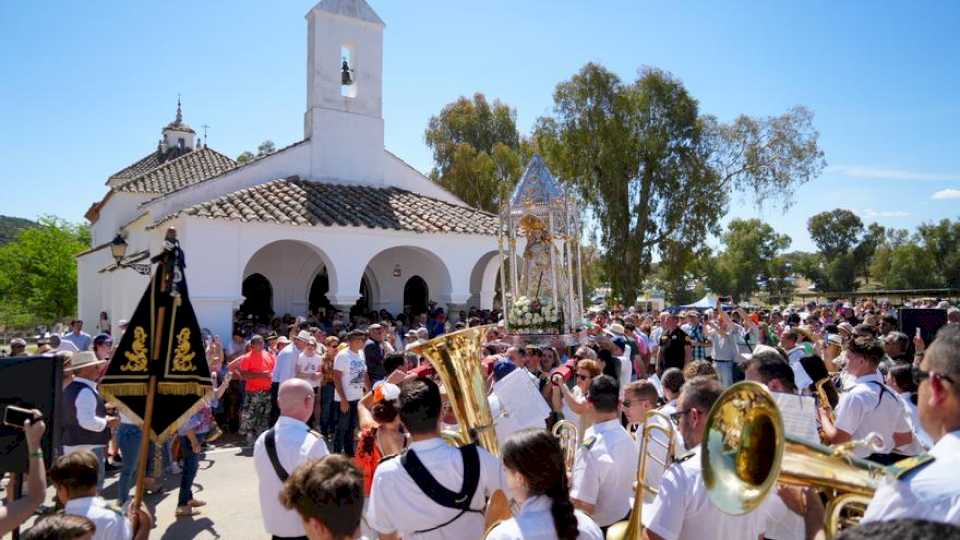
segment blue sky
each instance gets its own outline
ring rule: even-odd
[[[729,216],[759,216],[794,239],[793,248],[813,249],[804,225],[811,214],[838,207],[854,209],[868,222],[911,228],[924,221],[960,217],[960,2],[642,2],[614,0],[603,2],[489,0],[485,2],[373,0],[371,4],[385,22],[384,110],[387,147],[423,172],[433,163],[422,137],[428,118],[457,97],[479,91],[516,107],[521,131],[526,133],[537,117],[551,111],[553,88],[589,61],[601,62],[627,80],[644,64],[672,71],[700,102],[702,111],[728,121],[739,114],[775,115],[798,103],[813,109],[829,167],[821,177],[799,189],[797,202],[787,214],[772,208],[758,213],[746,199],[735,201]],[[30,217],[50,213],[78,222],[91,202],[103,196],[105,177],[154,149],[162,126],[173,119],[177,93],[183,94],[185,120],[193,126],[210,125],[209,145],[233,157],[269,137],[279,146],[300,140],[305,99],[305,15],[314,1],[263,2],[227,0],[184,3],[102,1],[94,2],[0,2],[0,185],[0,214]]]

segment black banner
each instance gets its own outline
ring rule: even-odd
[[[127,415],[140,421],[144,418],[150,377],[156,375],[157,382],[150,437],[158,442],[164,441],[193,414],[203,406],[203,401],[211,391],[211,380],[200,328],[189,298],[185,279],[183,254],[176,240],[167,237],[164,253],[153,259],[160,263],[134,313],[100,384],[100,390],[105,397]]]

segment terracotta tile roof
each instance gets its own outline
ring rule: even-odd
[[[173,147],[164,152],[156,150],[125,168],[110,176],[107,180],[121,179],[119,180],[133,179],[158,167],[164,163],[185,154],[190,149],[182,149]]]
[[[149,193],[167,193],[201,181],[212,176],[218,175],[237,166],[234,160],[208,147],[192,151],[165,163],[135,178],[115,187],[115,191]]]
[[[272,181],[225,195],[213,200],[195,205],[156,221],[154,227],[179,215],[183,215],[248,222],[264,222],[308,226],[351,226],[430,233],[496,234],[497,218],[493,215],[469,207],[456,205],[394,187],[382,188],[314,182],[292,177]]]

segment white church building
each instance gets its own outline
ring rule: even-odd
[[[385,148],[382,110],[383,22],[364,0],[324,0],[307,13],[307,95],[303,140],[241,165],[204,144],[184,121],[178,102],[176,119],[164,128],[156,150],[107,179],[108,192],[87,211],[93,237],[92,248],[78,255],[79,316],[91,328],[105,311],[113,322],[129,318],[149,279],[127,269],[115,270],[109,243],[119,234],[128,242],[127,261],[135,262],[159,251],[166,228],[175,226],[186,258],[186,272],[191,298],[201,325],[228,339],[235,310],[268,309],[276,314],[303,315],[319,306],[347,311],[359,304],[365,309],[420,313],[430,300],[453,311],[473,306],[488,309],[493,306],[499,263],[496,234],[497,217],[470,207]]]

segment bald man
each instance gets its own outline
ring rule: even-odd
[[[274,539],[307,539],[303,524],[296,511],[286,509],[280,504],[279,496],[283,483],[298,466],[307,461],[321,458],[329,454],[326,444],[320,435],[305,424],[313,412],[315,395],[312,386],[305,380],[294,378],[280,384],[277,398],[280,415],[275,425],[260,436],[254,446],[255,467],[259,481],[259,498],[266,531]]]

